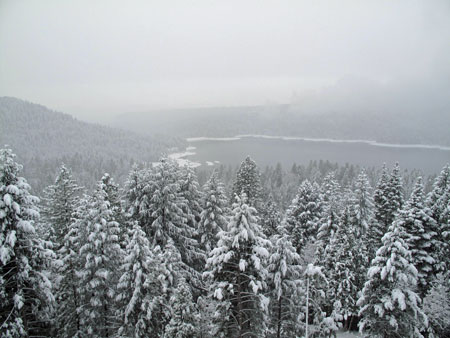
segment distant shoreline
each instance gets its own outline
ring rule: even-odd
[[[188,143],[202,142],[205,141],[235,141],[240,140],[244,138],[251,138],[274,139],[282,140],[286,141],[295,140],[313,142],[345,143],[362,143],[367,144],[372,146],[394,148],[402,148],[425,149],[433,149],[445,151],[450,151],[450,146],[433,145],[415,144],[394,144],[381,142],[370,140],[345,140],[339,139],[317,138],[282,136],[263,135],[255,134],[246,134],[244,135],[237,135],[233,137],[197,137],[185,138]]]

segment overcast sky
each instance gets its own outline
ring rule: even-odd
[[[15,96],[87,119],[101,119],[118,113],[153,109],[207,106],[264,104],[268,102],[287,103],[293,99],[298,102],[314,93],[315,97],[343,92],[340,87],[357,88],[364,82],[370,92],[372,86],[394,95],[401,88],[406,99],[409,86],[415,94],[425,88],[441,98],[449,97],[450,82],[450,0],[363,1],[239,0],[146,0],[142,1],[82,0],[73,1],[49,0],[0,0],[0,96]]]

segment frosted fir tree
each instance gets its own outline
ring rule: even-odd
[[[371,187],[367,176],[363,168],[358,176],[355,183],[354,192],[354,204],[356,220],[355,229],[357,236],[366,236],[374,215],[373,216],[373,212],[374,204],[372,194],[372,187]]]
[[[199,256],[197,249],[199,244],[195,238],[195,231],[188,223],[188,216],[184,211],[187,204],[186,200],[180,192],[180,183],[178,180],[178,165],[172,161],[163,158],[152,170],[149,177],[148,188],[146,197],[150,198],[147,208],[141,212],[148,214],[147,221],[143,227],[147,234],[153,246],[159,245],[163,248],[167,243],[169,239],[172,239],[182,258],[183,262],[189,265],[193,263]]]
[[[84,196],[78,203],[78,207],[72,215],[72,221],[68,226],[61,247],[56,251],[57,260],[55,260],[53,265],[55,284],[55,295],[57,301],[55,315],[55,336],[63,338],[67,337],[82,338],[82,332],[80,314],[78,310],[81,305],[80,281],[77,273],[80,269],[83,263],[79,254],[81,247],[85,242],[87,235],[83,220],[86,215],[87,210],[84,209],[90,196]]]
[[[245,193],[247,197],[248,201],[248,205],[254,207],[259,211],[261,201],[261,197],[262,189],[260,179],[260,173],[255,161],[253,161],[248,155],[245,160],[241,164],[237,172],[235,180],[232,189],[232,197],[234,200],[234,196],[241,196],[241,194]]]
[[[126,249],[124,261],[120,269],[121,276],[118,282],[116,300],[118,304],[117,311],[122,323],[118,333],[122,336],[139,338],[142,337],[157,336],[161,334],[161,325],[164,321],[158,314],[161,305],[167,301],[167,295],[165,296],[163,292],[163,285],[160,284],[158,270],[165,266],[157,259],[160,252],[159,247],[153,251],[150,247],[150,243],[139,225],[135,223],[130,231],[130,239]]]
[[[48,335],[49,325],[54,303],[54,298],[48,275],[48,269],[53,256],[52,252],[44,248],[43,241],[36,235],[35,224],[39,217],[38,198],[30,194],[30,187],[25,179],[19,176],[22,166],[15,162],[15,156],[10,149],[1,149],[0,154],[0,290],[0,337],[10,338]]]
[[[100,337],[106,337],[115,334],[118,325],[115,316],[115,297],[119,265],[123,255],[119,242],[120,226],[114,217],[115,211],[109,200],[107,187],[103,178],[98,184],[96,190],[85,207],[87,211],[80,223],[81,227],[85,228],[85,241],[81,247],[79,253],[81,261],[80,269],[77,273],[80,283],[81,303],[78,309],[81,325],[81,336]]]
[[[227,205],[227,199],[223,185],[218,176],[218,172],[214,170],[209,179],[205,184],[203,188],[203,197],[201,203],[202,211],[200,215],[200,221],[198,227],[198,233],[200,238],[200,242],[207,255],[215,246],[217,242],[217,235],[220,231],[225,230],[228,222],[227,215],[229,211]]]
[[[407,237],[405,230],[398,222],[394,222],[382,239],[382,245],[377,251],[376,256],[372,261],[361,296],[357,303],[361,308],[358,314],[363,317],[359,324],[361,332],[375,336],[386,337],[422,337],[421,333],[427,326],[427,318],[420,307],[421,299],[415,291],[418,277],[418,273],[412,262],[412,257],[406,241]]]
[[[449,280],[450,272],[447,271],[445,274],[438,274],[432,286],[423,301],[423,308],[429,320],[431,329],[433,330],[434,334],[440,337],[447,337],[450,333],[450,278]]]
[[[188,225],[195,229],[197,229],[200,219],[200,215],[202,211],[202,208],[200,204],[202,199],[202,192],[200,189],[196,173],[192,167],[188,165],[186,165],[180,168],[180,192],[181,196],[185,199],[186,206],[184,211],[188,218]]]
[[[69,227],[73,220],[73,216],[79,203],[79,197],[82,189],[73,178],[71,170],[69,169],[64,164],[60,167],[60,171],[55,180],[55,183],[44,190],[44,195],[42,211],[42,217],[45,224],[46,234],[47,238],[55,245],[54,250],[58,250],[62,244]]]
[[[391,174],[389,174],[385,164],[383,166],[381,175],[374,193],[374,219],[368,234],[370,245],[370,256],[372,259],[375,255],[375,251],[381,246],[381,239],[388,230],[394,219],[396,214],[403,204],[403,195],[398,163],[397,163]]]
[[[286,213],[286,230],[292,235],[292,242],[298,253],[300,254],[308,242],[316,238],[319,225],[322,213],[322,201],[319,192],[319,188],[317,184],[312,185],[308,180],[304,180],[300,186],[297,194]]]
[[[236,202],[233,206],[232,216],[227,228],[219,233],[219,240],[216,247],[211,252],[206,265],[204,277],[209,278],[213,296],[223,304],[222,308],[223,312],[222,316],[225,320],[222,326],[222,331],[226,336],[239,337],[260,337],[265,329],[264,315],[267,311],[267,300],[263,295],[266,285],[267,274],[266,265],[269,254],[268,249],[270,242],[265,238],[260,226],[257,222],[256,209],[246,204],[246,198],[245,194],[240,197],[236,197]]]
[[[450,166],[446,165],[435,180],[432,190],[427,197],[426,201],[426,205],[431,211],[431,215],[436,222],[437,242],[436,249],[433,255],[436,262],[435,268],[439,271],[444,272],[450,269],[450,243]]]
[[[164,338],[186,338],[197,337],[199,332],[199,314],[193,299],[191,291],[184,278],[179,278],[177,286],[170,298],[168,306],[169,306],[171,316],[169,321],[165,328]]]
[[[269,294],[271,299],[270,305],[269,309],[273,334],[276,338],[291,336],[295,336],[297,332],[297,321],[299,313],[299,285],[301,281],[302,268],[300,264],[300,257],[290,241],[289,236],[280,229],[283,234],[275,235],[272,239],[273,243],[268,265],[269,279],[270,283],[269,287],[271,290]]]
[[[396,163],[393,168],[390,176],[389,185],[389,199],[391,203],[391,209],[392,211],[390,216],[392,221],[395,216],[395,213],[400,210],[404,203],[403,188],[402,177],[400,171],[399,163]]]
[[[327,243],[337,230],[338,226],[339,219],[342,208],[342,199],[341,188],[339,184],[335,179],[334,173],[330,173],[325,177],[321,188],[322,196],[322,213],[317,235],[317,239],[321,240],[326,243]]]
[[[421,176],[419,177],[410,198],[400,211],[395,221],[407,232],[407,243],[412,255],[412,262],[418,271],[418,286],[421,297],[424,297],[430,286],[430,282],[433,276],[435,261],[433,257],[437,243],[436,238],[437,234],[434,230],[436,229],[436,222],[431,216],[431,210],[424,206],[424,190]]]
[[[325,251],[324,259],[320,261],[325,267],[325,274],[329,282],[329,286],[327,290],[327,298],[330,299],[333,307],[329,314],[337,320],[343,320],[345,329],[351,328],[353,321],[357,316],[359,308],[356,304],[359,297],[359,293],[363,286],[367,271],[368,259],[364,239],[359,236],[356,226],[359,222],[354,204],[350,204],[345,208],[340,220],[338,230],[331,240]]]
[[[282,216],[278,206],[275,202],[272,194],[270,194],[267,200],[263,205],[261,213],[261,224],[264,234],[269,238],[277,234],[279,230],[277,230],[280,225],[282,220]]]
[[[148,206],[151,198],[149,182],[149,172],[148,168],[140,170],[138,164],[134,164],[125,183],[124,196],[126,212],[131,218],[139,222],[139,226],[143,227],[148,223],[150,216],[148,212],[149,208]]]

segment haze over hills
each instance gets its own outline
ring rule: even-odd
[[[177,138],[160,135],[144,136],[132,132],[80,121],[69,115],[54,111],[44,106],[10,97],[0,97],[0,143],[2,148],[6,143],[17,154],[19,162],[24,164],[24,173],[34,188],[38,192],[45,186],[53,182],[57,169],[63,162],[73,169],[75,176],[79,178],[81,183],[88,186],[100,178],[104,172],[110,172],[119,182],[124,180],[133,162],[154,161],[173,147],[184,146],[184,142]]]
[[[230,107],[222,107],[153,111],[146,113],[129,113],[120,115],[111,121],[112,125],[142,133],[150,133],[161,132],[182,137],[196,137],[200,136],[217,137],[235,136],[241,134],[255,134],[320,138],[364,140],[371,140],[388,143],[450,145],[450,134],[447,129],[450,124],[450,114],[443,114],[439,111],[427,113],[412,110],[388,114],[375,111],[361,113],[357,110],[342,111],[338,112],[332,110],[324,111],[307,111],[303,106],[296,104],[277,105]]]

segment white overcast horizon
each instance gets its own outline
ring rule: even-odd
[[[97,121],[107,120],[118,114],[161,109],[294,103],[315,110],[344,110],[351,106],[363,111],[373,109],[385,110],[434,109],[448,113],[450,85],[450,1],[442,0],[356,1],[263,1],[227,1],[205,0],[179,1],[114,1],[0,0],[0,96],[12,96],[41,104],[86,120]]]

